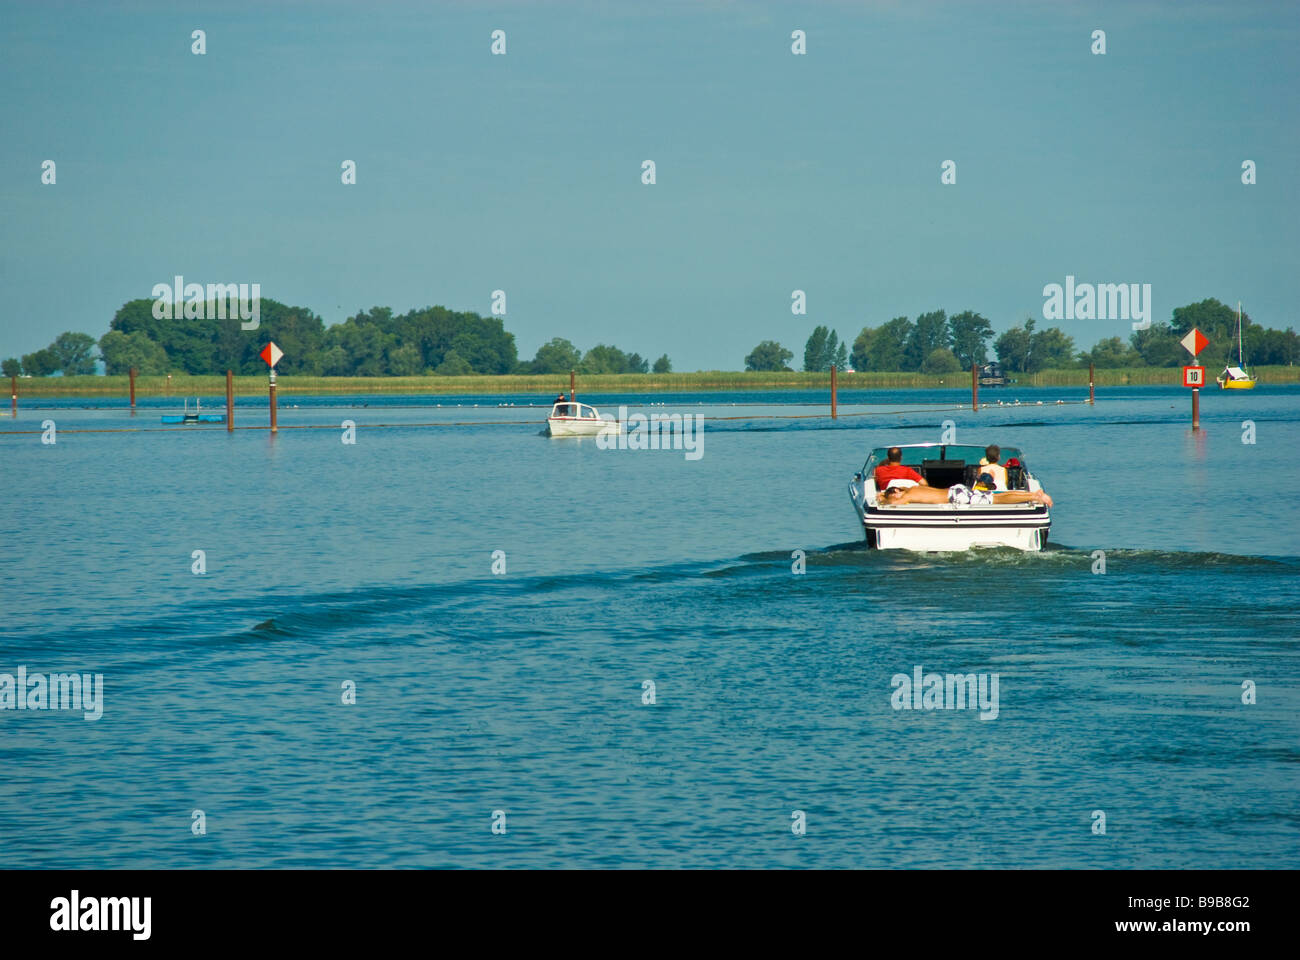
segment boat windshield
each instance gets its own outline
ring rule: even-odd
[[[949,444],[930,444],[921,446],[901,446],[901,464],[918,469],[926,460],[959,460],[968,465],[978,464],[985,455],[985,446]],[[862,470],[863,476],[870,476],[876,467],[887,461],[888,446],[873,449]],[[1019,448],[1002,446],[1000,450],[1000,462],[1004,464],[1010,459],[1017,458],[1024,464],[1024,458]]]

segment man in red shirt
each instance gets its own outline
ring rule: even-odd
[[[912,468],[901,464],[902,449],[896,446],[888,449],[886,462],[875,469],[875,481],[877,489],[883,490],[892,480],[899,479],[911,480],[922,486],[928,486],[922,476]]]

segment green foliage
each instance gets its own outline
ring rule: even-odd
[[[52,351],[58,359],[59,368],[65,376],[80,375],[90,375],[96,373],[96,364],[92,352],[96,345],[95,339],[87,334],[69,331],[59,335],[48,349]]]
[[[440,376],[461,376],[468,375],[474,372],[470,363],[466,360],[453,348],[446,353],[443,360],[434,372]]]
[[[1074,365],[1074,340],[1059,328],[1053,327],[1045,330],[1036,332],[1032,335],[1030,345],[1030,373],[1046,369],[1062,369]]]
[[[599,343],[584,355],[578,367],[579,372],[587,374],[605,374],[648,373],[649,363],[636,353],[628,354],[615,347]]]
[[[903,371],[907,344],[912,337],[913,325],[907,317],[901,316],[889,321],[876,330],[868,348],[868,364],[865,369],[877,371]]]
[[[141,329],[131,333],[124,333],[119,330],[111,330],[100,339],[99,348],[104,361],[107,375],[125,375],[133,366],[140,375],[154,375],[166,373],[170,366],[165,352],[159,344],[153,341]]]
[[[1153,367],[1171,367],[1183,365],[1190,357],[1179,342],[1179,337],[1168,322],[1151,323],[1147,329],[1133,331],[1130,337],[1130,343],[1145,365]]]
[[[0,361],[0,372],[6,377],[15,377],[21,374],[22,370],[20,360],[16,358],[11,357]]]
[[[1033,373],[1047,369],[1061,369],[1075,366],[1079,362],[1075,356],[1073,339],[1056,327],[1035,331],[1035,320],[1027,317],[1021,326],[1011,328],[1000,336],[994,346],[999,360],[1008,372]]]
[[[539,347],[531,364],[528,372],[535,374],[561,374],[576,370],[581,360],[581,352],[567,339],[556,337]]]
[[[1028,372],[1031,343],[1035,321],[1031,318],[1027,317],[1021,326],[1013,326],[996,339],[994,347],[999,361],[1007,372]]]
[[[519,363],[514,338],[499,319],[434,306],[396,316],[389,307],[373,307],[329,328],[311,310],[264,299],[259,302],[260,326],[245,332],[232,304],[220,319],[215,300],[203,305],[206,319],[153,317],[153,299],[127,301],[116,313],[98,346],[108,374],[121,375],[134,366],[141,375],[167,373],[265,375],[266,367],[257,353],[271,339],[286,353],[276,370],[290,377],[454,376],[523,374],[556,375],[575,369],[589,375],[612,376],[645,374],[653,367],[646,358],[602,343],[583,354],[570,341],[556,337],[540,347],[532,361]],[[1173,319],[1130,334],[1128,344],[1114,335],[1077,354],[1072,339],[1058,328],[1038,330],[1032,317],[997,336],[993,349],[1009,373],[1033,374],[1093,363],[1098,369],[1130,371],[1144,367],[1177,367],[1190,360],[1178,341],[1194,325],[1211,339],[1200,360],[1209,367],[1236,361],[1236,311],[1214,298],[1174,309]],[[825,325],[816,327],[805,345],[804,366],[809,372],[826,373],[832,364],[880,373],[948,369],[948,354],[963,368],[986,361],[993,327],[986,318],[970,310],[949,317],[941,310],[921,315],[914,323],[900,315],[877,328],[863,327],[851,346]],[[67,331],[45,349],[3,363],[7,375],[47,376],[61,370],[67,377],[94,372],[94,341],[86,334]],[[1246,362],[1253,366],[1285,366],[1300,363],[1300,338],[1293,329],[1270,330],[1242,316]],[[769,339],[744,358],[747,372],[787,372],[794,353]],[[669,375],[673,366],[666,353],[653,363],[654,374]]]
[[[950,317],[948,323],[952,352],[963,369],[968,369],[974,364],[984,364],[987,360],[988,341],[994,336],[991,322],[977,313],[968,310]]]
[[[34,377],[42,377],[49,376],[59,370],[59,357],[48,347],[23,356],[21,360],[22,369],[24,373]]]
[[[764,340],[757,345],[745,358],[745,367],[747,371],[789,371],[788,363],[794,356],[793,352],[785,348],[776,341]]]
[[[1078,358],[1080,366],[1086,366],[1091,363],[1096,369],[1113,369],[1138,367],[1143,365],[1142,358],[1132,346],[1117,336],[1099,341],[1090,351],[1079,353]]]
[[[846,345],[840,342],[837,333],[825,326],[817,326],[806,342],[804,356],[804,372],[828,372],[833,364],[842,369],[846,365],[848,356]]]
[[[932,351],[923,362],[921,372],[928,374],[944,374],[958,372],[964,368],[953,351],[947,348],[941,347]]]
[[[866,371],[869,367],[870,361],[869,356],[871,345],[877,331],[868,327],[864,327],[854,340],[850,356],[851,364],[856,371]]]
[[[905,347],[903,361],[905,370],[919,370],[926,359],[937,349],[951,349],[951,339],[945,311],[939,310],[919,315],[910,333]]]

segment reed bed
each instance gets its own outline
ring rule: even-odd
[[[325,377],[284,375],[277,378],[279,394],[533,394],[548,397],[568,388],[569,378],[565,375],[501,375],[382,377]],[[578,375],[579,393],[642,393],[738,390],[829,389],[830,373],[782,372],[701,371],[659,374]],[[80,376],[19,379],[18,396],[72,397],[127,396],[130,384],[127,376]],[[968,389],[971,377],[965,373],[937,375],[903,372],[839,373],[837,382],[841,390],[868,389]],[[173,375],[169,380],[164,376],[137,376],[137,397],[225,395],[225,375]],[[1181,385],[1180,368],[1097,369],[1094,383],[1099,387],[1135,385]],[[1012,375],[1016,387],[1088,386],[1087,369],[1064,369]],[[1272,366],[1254,370],[1261,384],[1300,382],[1300,366]],[[237,396],[264,395],[268,389],[266,375],[235,376],[234,389]]]

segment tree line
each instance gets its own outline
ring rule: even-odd
[[[397,315],[389,307],[375,307],[328,327],[309,309],[261,299],[257,332],[242,330],[235,309],[218,311],[213,301],[203,305],[202,316],[154,317],[154,299],[138,299],[122,305],[99,341],[82,332],[63,332],[46,348],[0,362],[5,377],[94,374],[101,359],[107,374],[123,374],[133,367],[140,373],[253,374],[266,369],[258,354],[267,340],[275,340],[286,354],[276,369],[282,373],[319,376],[395,376],[483,374],[563,374],[573,370],[587,374],[666,373],[673,367],[666,353],[654,361],[603,343],[584,351],[562,337],[544,343],[530,361],[518,359],[514,335],[505,330],[501,319],[434,306]],[[1098,368],[1177,367],[1190,361],[1179,341],[1195,326],[1210,339],[1198,362],[1215,369],[1236,361],[1236,312],[1215,298],[1173,309],[1171,319],[1132,332],[1126,340],[1118,336],[1103,339],[1087,350],[1077,350],[1074,339],[1057,327],[1040,328],[1032,317],[994,337],[991,321],[970,309],[950,316],[943,310],[894,318],[876,327],[863,327],[850,346],[826,325],[816,327],[804,346],[803,370],[817,372],[851,367],[859,371],[953,373],[996,357],[1009,374],[1094,365]],[[1264,328],[1243,314],[1244,354],[1249,365],[1294,365],[1300,358],[1300,339],[1294,331]],[[795,354],[774,340],[763,340],[744,359],[746,371],[788,371]]]
[[[1038,328],[1035,319],[1027,318],[995,338],[990,320],[970,310],[948,316],[943,309],[921,314],[913,321],[902,315],[876,327],[864,327],[854,340],[851,350],[826,326],[817,326],[805,345],[803,370],[817,372],[852,367],[856,371],[953,373],[987,363],[994,354],[1006,372],[1032,374],[1042,370],[1094,366],[1098,368],[1179,367],[1192,361],[1179,341],[1195,327],[1211,341],[1196,361],[1212,369],[1237,362],[1237,313],[1233,309],[1213,298],[1174,309],[1171,319],[1132,331],[1127,341],[1118,336],[1102,339],[1087,350],[1076,350],[1075,340],[1058,327]],[[1294,365],[1300,358],[1300,338],[1293,329],[1275,330],[1251,323],[1248,314],[1242,313],[1244,355],[1249,365]],[[757,371],[788,371],[795,354],[776,341],[764,340],[745,359],[745,369]]]
[[[397,315],[389,307],[374,307],[329,327],[311,310],[262,298],[258,303],[259,324],[255,332],[243,330],[234,307],[218,311],[215,302],[178,309],[176,318],[156,317],[152,298],[125,303],[115,314],[106,333],[97,341],[86,333],[65,332],[46,348],[0,362],[4,376],[34,376],[94,374],[101,359],[107,375],[121,375],[133,368],[142,375],[176,372],[199,375],[225,373],[254,374],[267,369],[258,354],[268,340],[274,340],[285,353],[276,370],[287,375],[338,376],[387,376],[497,374],[564,374],[572,370],[587,374],[671,372],[671,362],[666,353],[654,361],[603,343],[583,352],[565,338],[554,338],[541,346],[532,360],[519,360],[514,335],[505,330],[501,319],[434,306]]]

